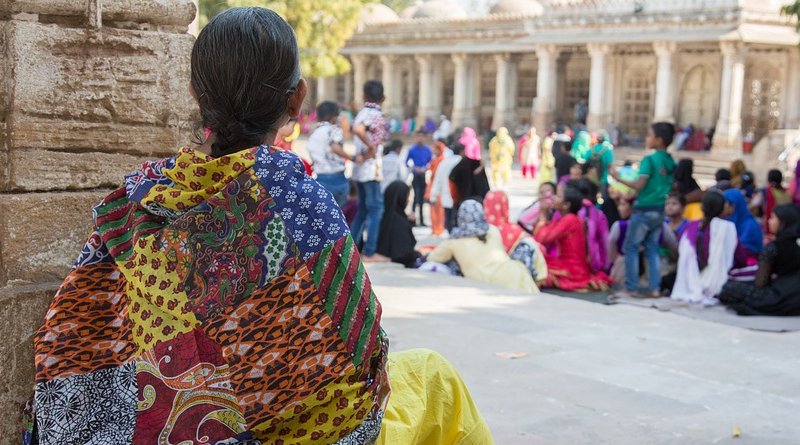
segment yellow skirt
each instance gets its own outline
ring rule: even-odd
[[[703,214],[701,204],[702,203],[697,202],[686,204],[684,211],[684,215],[683,213],[684,218],[690,221],[694,221],[703,219]]]
[[[423,349],[414,349],[390,354],[388,364],[391,393],[378,440],[377,445],[490,445],[494,443],[487,424],[480,414],[459,374],[452,365],[436,352]]]

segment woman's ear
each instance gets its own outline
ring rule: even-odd
[[[307,84],[305,79],[301,78],[296,88],[296,91],[289,96],[287,106],[287,111],[288,115],[292,118],[297,118],[299,115],[304,101],[307,93]]]

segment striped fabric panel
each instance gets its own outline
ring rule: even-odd
[[[335,325],[348,351],[352,354],[354,364],[359,367],[372,353],[379,330],[381,308],[372,290],[371,284],[351,237],[347,235],[307,260],[318,291],[324,300],[326,310]]]
[[[164,226],[165,218],[150,213],[140,208],[138,204],[132,202],[127,198],[126,189],[123,187],[116,190],[109,195],[94,209],[95,225],[110,254],[118,261],[123,261],[129,258],[132,253],[134,242],[140,238],[156,232]]]

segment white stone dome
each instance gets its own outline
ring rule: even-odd
[[[374,3],[364,6],[361,13],[359,22],[366,25],[393,22],[398,21],[400,18],[396,12],[386,5],[379,3]]]
[[[537,16],[544,13],[544,7],[537,0],[499,0],[491,7],[489,13],[492,14],[516,14],[533,15]]]
[[[466,12],[453,0],[429,0],[419,5],[412,18],[454,19],[467,17]]]
[[[400,14],[400,18],[403,19],[409,19],[414,18],[415,15],[419,7],[417,4],[406,7]]]

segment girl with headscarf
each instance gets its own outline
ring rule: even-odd
[[[548,275],[542,286],[557,288],[570,291],[607,290],[612,281],[604,272],[592,272],[587,254],[587,245],[583,222],[577,215],[582,206],[583,198],[578,190],[570,188],[559,187],[556,200],[556,205],[561,215],[558,220],[553,220],[549,214],[542,214],[534,233],[534,238],[543,245],[554,244],[558,247],[555,254],[547,253],[546,258]]]
[[[790,204],[776,206],[768,224],[772,232],[776,233],[776,239],[765,246],[759,258],[759,269],[754,283],[745,283],[734,281],[726,283],[719,296],[720,301],[733,309],[740,315],[770,315],[793,316],[800,315],[800,210]]]
[[[552,150],[555,140],[553,134],[550,134],[543,139],[541,147],[541,157],[538,172],[538,180],[540,184],[547,182],[555,183],[555,158]]]
[[[461,160],[450,173],[450,179],[453,183],[460,199],[476,196],[482,199],[490,189],[488,179],[486,175],[485,167],[480,157],[480,144],[475,136],[475,132],[471,128],[465,127],[458,143],[455,144],[454,150],[463,153]],[[471,147],[468,154],[467,143]]]
[[[482,204],[473,199],[463,201],[458,211],[458,224],[453,230],[451,239],[446,241],[429,253],[427,260],[443,264],[455,259],[463,274],[467,278],[521,291],[532,293],[539,291],[528,269],[521,263],[510,258],[505,250],[500,232],[497,228],[487,223]]]
[[[458,140],[464,147],[464,156],[470,159],[481,161],[481,149],[480,142],[474,129],[470,127],[464,127]]]
[[[742,281],[754,281],[758,265],[758,257],[763,248],[763,231],[749,210],[744,196],[740,190],[734,189],[725,190],[727,220],[733,222],[736,228],[739,243],[735,252],[733,269],[730,271],[731,279]]]
[[[677,274],[670,298],[676,300],[707,305],[714,305],[718,303],[717,296],[728,278],[728,274],[734,263],[734,256],[738,242],[735,224],[722,218],[725,207],[725,197],[721,192],[714,190],[705,194],[702,200],[703,220],[688,223],[679,240]]]
[[[581,162],[582,162],[590,158],[591,142],[592,137],[588,132],[583,130],[578,132],[577,136],[571,147],[570,153],[573,158]]]
[[[421,255],[415,250],[416,240],[412,230],[412,223],[405,211],[410,193],[410,187],[402,181],[394,181],[384,191],[384,212],[381,222],[377,249],[378,253],[388,258],[393,262],[402,264],[407,268],[413,268],[418,266],[417,260]]]
[[[673,191],[681,195],[687,203],[684,209],[684,218],[691,221],[698,220],[703,218],[700,202],[704,193],[693,176],[693,159],[684,158],[680,159],[674,171],[674,176]]]
[[[510,222],[508,197],[504,191],[490,191],[484,200],[484,209],[487,222],[491,225],[499,229],[504,247],[511,258],[523,263],[530,272],[535,281],[543,279],[547,276],[547,268],[542,247],[518,224]]]
[[[536,178],[536,174],[540,161],[541,139],[537,133],[535,127],[531,127],[527,133],[523,135],[519,142],[520,149],[519,152],[519,159],[523,177],[529,177],[532,179]]]
[[[515,144],[508,131],[505,127],[500,127],[497,131],[496,135],[489,143],[489,154],[490,154],[493,183],[494,187],[503,187],[511,178],[511,172],[515,150]]]
[[[749,210],[744,196],[740,190],[730,189],[724,192],[725,198],[729,206],[729,211],[730,215],[727,219],[735,224],[739,241],[745,249],[747,249],[749,255],[756,256],[763,250],[763,231]]]

